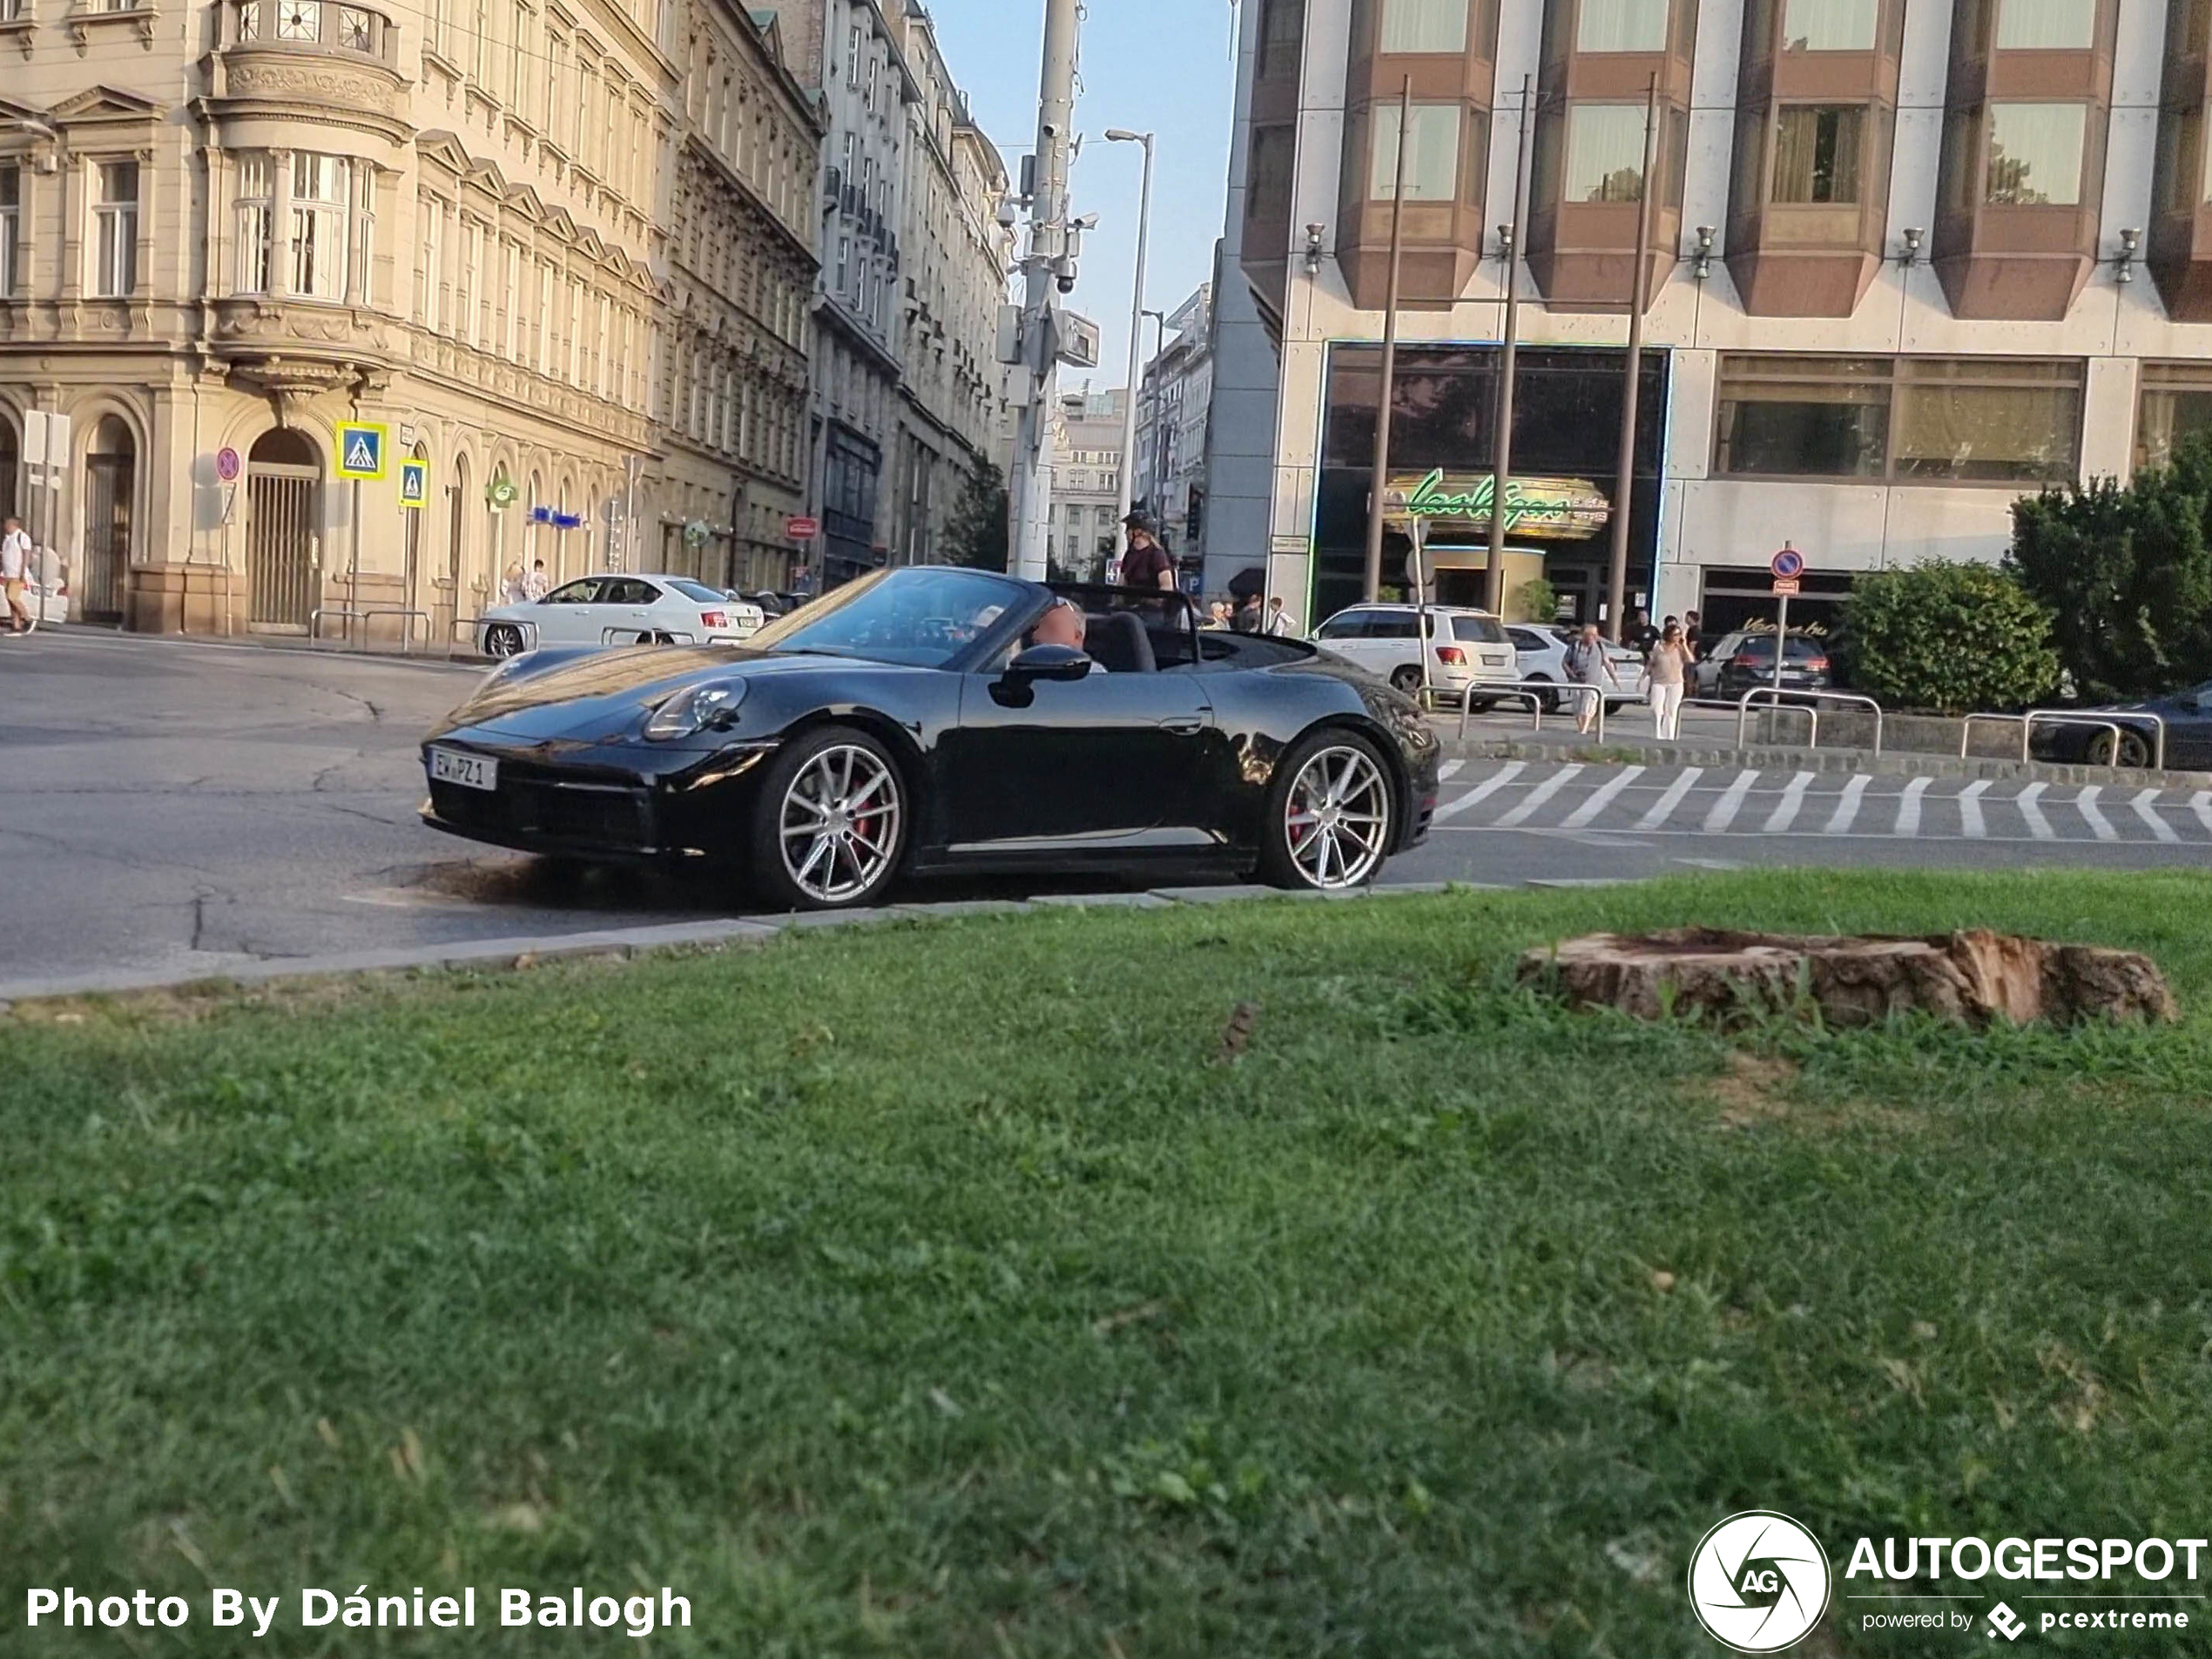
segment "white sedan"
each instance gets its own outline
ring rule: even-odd
[[[550,591],[541,600],[489,608],[482,619],[482,648],[489,657],[505,658],[544,645],[583,645],[615,647],[642,644],[730,644],[743,641],[765,624],[762,608],[685,577],[601,575],[582,578]]]

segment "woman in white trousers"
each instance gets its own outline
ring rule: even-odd
[[[1669,621],[1659,643],[1653,647],[1648,666],[1649,694],[1658,738],[1671,740],[1678,738],[1682,706],[1691,667],[1690,658],[1681,625]]]

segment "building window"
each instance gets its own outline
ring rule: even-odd
[[[2138,468],[2167,464],[2175,444],[2187,435],[2212,429],[2212,364],[2197,362],[2147,363],[2143,364],[2134,461]]]
[[[0,165],[0,297],[12,297],[17,293],[22,208],[21,192],[22,170],[18,164]]]
[[[1784,0],[1783,48],[1785,51],[1865,51],[1875,49],[1879,0]]]
[[[2093,44],[2098,0],[2000,0],[1996,45],[2002,50],[2085,50]]]
[[[1577,103],[1568,111],[1565,176],[1561,198],[1568,202],[1626,202],[1640,200],[1647,110],[1642,105]]]
[[[1452,201],[1457,189],[1460,107],[1456,104],[1418,104],[1413,106],[1405,168],[1405,199],[1409,202]],[[1399,106],[1393,103],[1375,105],[1371,111],[1373,139],[1371,148],[1371,199],[1392,199],[1399,158]]]
[[[1666,50],[1669,14],[1668,0],[1582,0],[1577,27],[1576,51],[1584,53],[1655,52]]]
[[[136,162],[100,163],[97,170],[98,199],[95,206],[95,295],[108,298],[128,297],[135,291],[138,216],[139,168]]]
[[[1715,473],[1735,476],[1866,477],[1900,482],[2037,484],[2070,482],[2077,476],[2083,368],[2074,361],[1998,358],[1855,359],[1744,354],[1723,357],[1716,443]]]
[[[372,14],[364,10],[341,6],[338,11],[338,44],[344,49],[366,53],[374,51],[374,26]]]
[[[1988,155],[1984,199],[1994,205],[2074,205],[2080,202],[2087,106],[2077,103],[2000,103],[1990,105]]]
[[[346,158],[301,152],[293,155],[293,199],[289,229],[291,242],[291,292],[299,297],[334,301],[346,297],[347,253],[347,212],[351,194],[352,165]]]
[[[421,222],[421,246],[415,276],[415,313],[424,330],[435,334],[442,331],[442,246],[445,209],[443,203],[431,197],[418,197],[418,213]]]
[[[1777,203],[1851,204],[1859,202],[1864,110],[1858,106],[1784,106],[1779,112],[1771,199]]]
[[[237,198],[234,212],[237,266],[233,292],[241,294],[266,294],[269,291],[273,229],[273,167],[266,154],[241,156],[237,165]]]
[[[1390,54],[1463,54],[1467,45],[1468,0],[1381,0],[1381,20],[1377,51]]]
[[[276,0],[276,38],[280,41],[304,43],[318,42],[320,37],[321,0]]]

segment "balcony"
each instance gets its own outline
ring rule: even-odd
[[[279,107],[270,112],[298,115],[328,107],[386,118],[398,137],[404,83],[398,69],[399,27],[377,10],[334,0],[234,0],[222,10],[213,96],[219,100]]]

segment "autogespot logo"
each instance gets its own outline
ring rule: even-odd
[[[1804,1639],[1821,1620],[1831,1598],[1831,1569],[1825,1552],[1811,1532],[1784,1514],[1754,1510],[1730,1517],[1707,1533],[1693,1554],[1689,1574],[1689,1594],[1700,1624],[1717,1641],[1742,1653],[1778,1653]]]

